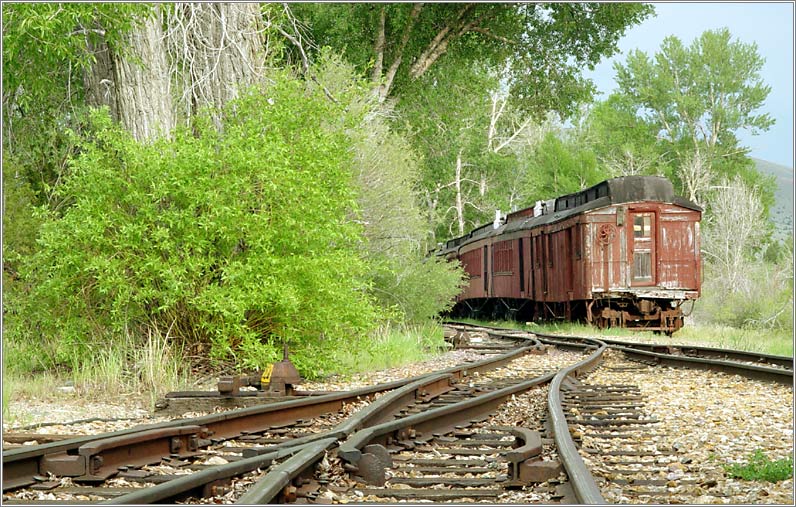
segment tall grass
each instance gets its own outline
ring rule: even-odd
[[[89,398],[104,398],[119,396],[130,396],[143,397],[151,408],[156,400],[168,391],[179,389],[187,384],[190,368],[182,361],[182,350],[171,341],[168,333],[163,333],[156,329],[149,328],[145,337],[137,338],[128,332],[123,339],[115,341],[113,345],[99,350],[92,361],[82,361],[74,366],[73,377],[75,386],[79,393]]]
[[[93,347],[83,354],[74,354],[68,368],[54,369],[32,350],[29,344],[11,339],[4,342],[3,401],[3,416],[11,416],[8,407],[11,401],[31,398],[45,401],[58,398],[65,395],[56,388],[70,382],[77,395],[86,400],[123,399],[149,409],[153,408],[155,401],[166,392],[183,388],[189,384],[190,367],[183,361],[181,348],[173,343],[168,334],[151,328],[145,336],[135,336],[129,332],[119,339],[105,341],[102,345]]]
[[[336,353],[334,359],[339,373],[347,374],[384,369],[405,364],[422,361],[447,349],[445,344],[441,325],[435,322],[431,322],[423,324],[408,326],[386,326],[378,329],[371,338],[353,350],[341,350]]]

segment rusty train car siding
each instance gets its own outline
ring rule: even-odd
[[[532,314],[569,318],[578,314],[600,327],[618,325],[674,332],[683,325],[683,315],[679,306],[684,300],[699,298],[701,279],[700,230],[701,207],[675,195],[671,183],[660,177],[627,176],[606,181],[577,193],[562,196],[510,214],[505,222],[497,227],[486,224],[459,238],[449,240],[441,254],[450,260],[459,259],[470,278],[470,283],[458,297],[459,301],[473,300],[473,309],[484,308],[500,298],[507,310],[517,312],[526,307]],[[543,211],[539,219],[534,216],[538,210]]]
[[[589,211],[561,222],[512,234],[510,238],[489,238],[467,245],[461,255],[461,262],[472,281],[457,300],[497,297],[518,299],[527,298],[543,302],[562,302],[591,299],[597,293],[659,285],[663,289],[684,289],[699,292],[701,278],[699,243],[699,212],[667,203],[634,203]],[[649,223],[641,229],[648,233],[649,248],[643,250],[635,235],[634,222],[636,216],[649,217]],[[649,254],[649,277],[634,277],[634,253]]]

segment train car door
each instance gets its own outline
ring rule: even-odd
[[[632,235],[629,239],[630,246],[629,250],[631,282],[631,286],[649,286],[655,284],[656,276],[656,218],[653,212],[630,213],[630,222],[632,226]]]
[[[485,245],[483,248],[483,263],[484,293],[485,297],[489,297],[490,293],[489,288],[489,281],[488,246]]]

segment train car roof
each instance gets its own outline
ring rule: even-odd
[[[553,223],[583,212],[616,204],[645,201],[652,201],[669,203],[698,211],[703,211],[698,205],[675,194],[673,185],[667,178],[656,176],[639,176],[635,175],[609,179],[581,191],[565,195],[546,202],[548,206],[538,216],[526,213],[533,206],[509,214],[507,222],[496,229],[492,223],[485,224],[460,237],[448,240],[439,254],[443,255],[465,244],[489,237],[515,231]]]

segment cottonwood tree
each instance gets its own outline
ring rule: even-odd
[[[151,13],[151,6],[144,4],[116,3],[100,4],[76,3],[2,3],[3,39],[3,85],[2,108],[4,157],[16,160],[20,172],[30,185],[37,203],[49,202],[53,207],[58,204],[51,190],[64,174],[68,161],[76,153],[73,132],[79,133],[83,127],[82,114],[86,104],[99,106],[101,97],[115,104],[115,92],[108,50],[102,51],[100,47],[109,43],[118,45],[125,36],[138,28]],[[89,92],[83,78],[91,74],[90,69],[97,64],[95,57],[106,59],[109,73],[96,81],[97,98]]]
[[[203,3],[178,3],[162,6],[166,11],[166,39],[170,55],[173,62],[172,74],[179,85],[178,100],[182,118],[188,123],[196,110],[207,107],[214,111],[212,115],[216,126],[220,128],[220,111],[226,103],[238,97],[241,92],[247,88],[262,82],[265,74],[269,43],[273,43],[273,33],[268,31],[273,19],[264,19],[261,5],[254,3]],[[267,6],[270,15],[276,14],[273,7]]]
[[[671,152],[674,165],[681,167],[680,174],[687,181],[689,194],[696,198],[704,194],[711,180],[706,176],[713,171],[731,176],[751,166],[745,156],[749,149],[740,145],[736,135],[739,130],[749,130],[753,135],[768,130],[774,122],[770,115],[761,111],[770,90],[760,75],[764,62],[754,43],[748,44],[734,39],[727,28],[705,32],[688,46],[675,36],[667,37],[653,57],[639,50],[630,53],[625,64],[617,63],[615,67],[621,100],[632,107],[633,112],[656,132],[656,139],[650,139],[649,144],[660,143],[659,153]],[[746,183],[755,183],[753,172],[745,171]]]
[[[149,140],[159,137],[171,137],[175,124],[175,113],[173,105],[166,50],[163,34],[163,23],[160,5],[155,5],[151,14],[144,19],[140,26],[122,35],[117,46],[112,44],[107,45],[111,53],[116,103],[116,113],[122,126],[131,133],[136,140]]]
[[[454,264],[427,254],[436,246],[431,243],[415,184],[421,175],[420,160],[407,138],[389,127],[395,113],[387,104],[381,103],[368,90],[367,81],[358,79],[352,66],[333,56],[324,53],[308,72],[318,79],[309,78],[311,86],[321,87],[343,104],[347,114],[362,114],[360,127],[347,130],[353,144],[353,168],[358,192],[356,212],[351,217],[362,226],[361,253],[370,266],[372,282],[368,290],[382,307],[390,309],[394,320],[412,323],[431,319],[452,305],[454,296],[458,293],[463,272]],[[337,129],[334,123],[326,127]]]
[[[582,78],[581,71],[596,64],[602,57],[612,54],[625,29],[650,15],[653,8],[639,4],[535,4],[430,3],[426,4],[296,4],[292,9],[306,23],[308,35],[318,47],[329,46],[338,50],[371,79],[378,101],[392,100],[400,122],[423,159],[423,173],[418,186],[427,203],[430,226],[442,238],[492,218],[495,206],[515,205],[520,195],[516,191],[501,195],[515,156],[512,150],[533,139],[533,127],[551,109],[566,116],[578,102],[591,96],[592,84]]]
[[[456,59],[461,66],[480,61],[506,69],[514,92],[522,95],[526,105],[546,110],[568,104],[574,96],[581,96],[586,83],[579,78],[581,67],[593,67],[601,58],[615,52],[617,42],[627,28],[641,21],[654,11],[651,6],[641,4],[569,3],[525,3],[519,4],[441,3],[385,4],[356,3],[352,4],[300,4],[293,7],[297,15],[307,21],[311,36],[318,46],[340,47],[347,59],[367,72],[376,86],[380,101],[394,95],[406,83],[423,78],[433,68],[446,59]],[[515,64],[505,66],[510,59]]]
[[[617,94],[612,94],[607,99],[584,108],[577,119],[577,135],[582,143],[591,147],[600,163],[611,176],[623,176],[641,174],[661,174],[666,172],[666,150],[662,151],[657,141],[656,127],[645,121],[637,115],[635,106],[625,97]]]

